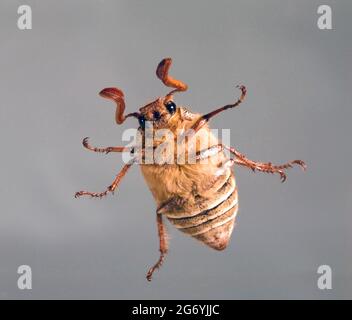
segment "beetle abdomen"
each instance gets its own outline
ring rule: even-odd
[[[212,199],[213,206],[211,205],[206,209],[195,215],[194,212],[189,212],[187,216],[183,213],[182,217],[176,219],[174,214],[166,213],[165,214],[173,225],[181,231],[201,241],[207,245],[217,250],[223,250],[229,242],[233,229],[238,209],[238,197],[236,184],[233,174],[231,174],[223,185],[214,195]],[[209,202],[209,199],[204,199],[205,202]],[[219,198],[221,201],[219,204]],[[197,208],[193,208],[197,211]]]

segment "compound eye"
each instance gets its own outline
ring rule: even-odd
[[[172,101],[168,101],[165,105],[167,109],[170,114],[174,114],[176,111],[176,104]]]
[[[142,129],[145,129],[145,124],[146,120],[144,116],[139,116],[138,118],[139,124]]]

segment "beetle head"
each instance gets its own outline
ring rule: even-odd
[[[173,78],[169,76],[168,72],[172,62],[172,58],[164,58],[159,64],[156,71],[157,77],[167,86],[174,89],[164,97],[159,98],[143,107],[137,112],[124,115],[125,104],[123,92],[117,88],[105,88],[99,93],[103,97],[112,100],[116,103],[116,107],[115,120],[117,124],[122,124],[127,117],[134,117],[138,119],[140,125],[139,129],[142,131],[149,122],[153,124],[153,128],[156,129],[166,128],[170,127],[169,122],[170,119],[176,117],[174,115],[179,113],[177,106],[173,101],[173,93],[187,90],[187,85],[181,81]]]

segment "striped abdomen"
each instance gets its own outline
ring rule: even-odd
[[[236,216],[238,209],[238,197],[236,183],[233,174],[230,174],[228,178],[218,190],[214,192],[212,199],[201,199],[203,200],[197,208],[189,212],[176,213],[166,212],[165,214],[173,225],[181,231],[201,241],[207,245],[217,250],[223,250],[229,242],[234,225]]]

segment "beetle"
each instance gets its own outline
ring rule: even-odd
[[[164,96],[160,97],[144,106],[135,112],[125,115],[125,102],[122,90],[115,88],[104,88],[99,95],[116,103],[115,122],[120,125],[129,117],[137,118],[139,123],[138,132],[141,136],[142,148],[118,146],[99,148],[91,146],[87,137],[83,141],[83,146],[87,149],[98,153],[125,152],[130,152],[132,157],[130,161],[125,164],[112,183],[105,191],[99,193],[86,191],[78,191],[74,197],[86,196],[101,198],[115,191],[122,179],[133,164],[138,162],[146,182],[155,200],[157,208],[156,213],[160,255],[158,261],[148,270],[146,278],[150,281],[155,270],[159,268],[163,263],[168,250],[167,234],[163,220],[164,216],[178,229],[216,250],[222,250],[227,247],[234,227],[238,208],[238,191],[232,167],[236,165],[246,167],[254,171],[279,174],[282,182],[286,180],[285,170],[297,165],[305,170],[307,165],[301,160],[295,160],[279,165],[274,165],[270,162],[258,162],[251,160],[234,148],[223,144],[218,139],[210,130],[208,124],[213,117],[226,110],[234,108],[241,104],[245,98],[247,91],[245,85],[237,86],[241,93],[240,97],[233,103],[223,106],[203,115],[191,112],[186,108],[175,103],[173,95],[178,92],[186,91],[188,87],[185,83],[170,76],[169,71],[172,62],[172,58],[165,58],[159,64],[156,71],[157,77],[168,87],[173,89]],[[174,136],[182,136],[187,146],[183,155],[190,151],[188,147],[192,144],[196,162],[177,163],[180,154],[175,151],[162,153],[161,161],[149,163],[137,160],[145,159],[147,122],[153,130],[168,130],[174,135],[172,138],[152,139],[152,148],[154,152],[163,142],[174,143]],[[207,147],[202,149],[200,143],[194,143],[194,139],[207,142]],[[171,159],[176,159],[176,163],[169,163],[164,159],[171,154]],[[225,150],[231,154],[232,158],[225,155]]]

